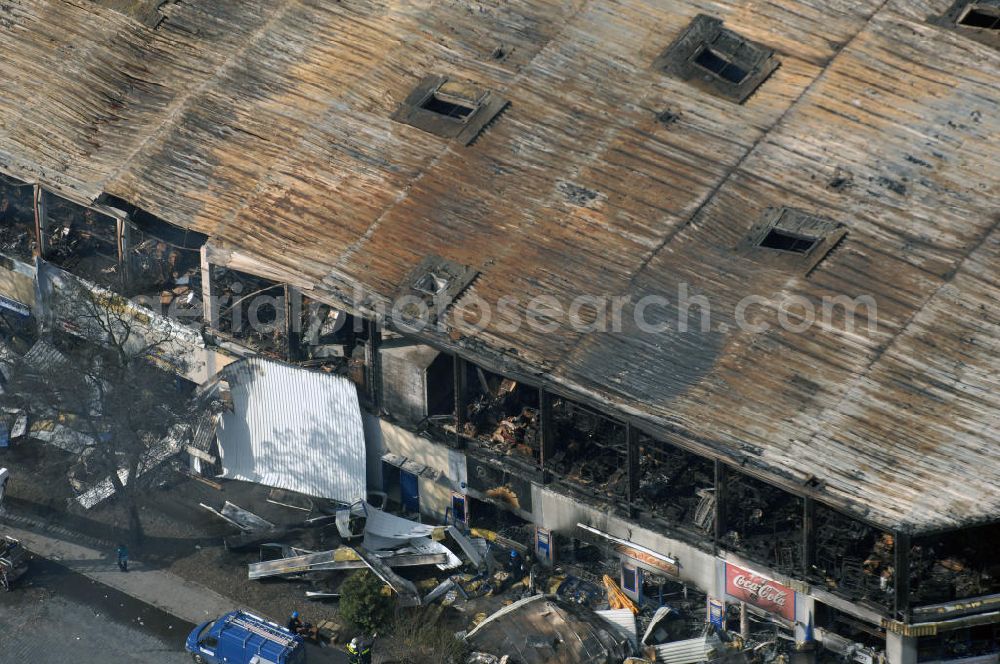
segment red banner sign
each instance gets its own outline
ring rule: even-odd
[[[793,590],[785,586],[731,564],[726,563],[726,591],[728,595],[780,616],[790,621],[794,621],[795,615],[795,595]]]
[[[615,547],[618,552],[642,564],[671,576],[679,577],[679,570],[677,565],[661,559],[642,551],[620,544]]]

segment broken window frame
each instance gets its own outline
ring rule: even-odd
[[[406,302],[401,298],[416,299],[424,303],[422,308],[417,302],[393,311],[397,324],[410,325],[422,323],[429,324],[436,324],[440,315],[443,315],[473,282],[479,273],[474,267],[458,263],[435,254],[431,254],[424,257],[405,277],[396,293],[397,302]],[[429,278],[437,286],[440,282],[441,286],[435,292],[423,287]]]
[[[454,139],[466,146],[471,145],[494,119],[508,107],[510,102],[489,90],[473,85],[452,80],[444,76],[432,75],[424,78],[398,107],[391,117],[395,121],[409,125],[444,138]],[[460,116],[439,112],[427,106],[435,101],[470,110]]]
[[[960,16],[956,20],[956,25],[967,28],[990,30],[1000,30],[1000,7],[986,5],[982,5],[978,4],[968,5]],[[964,22],[973,13],[992,18],[992,22],[988,25],[974,25]]]
[[[774,51],[759,43],[746,39],[734,31],[724,28],[722,20],[705,14],[698,14],[676,40],[654,60],[654,68],[698,87],[706,92],[741,104],[745,102],[774,71],[781,64],[774,56]],[[706,52],[725,64],[717,70],[700,61]],[[723,75],[731,67],[743,73],[738,81]]]
[[[693,59],[693,62],[712,74],[730,83],[738,85],[750,74],[724,54],[717,52],[709,45],[703,45],[696,53]],[[717,61],[720,65],[717,69],[709,66],[701,61],[707,56]],[[739,73],[739,77],[733,78],[725,75],[728,69],[732,69]]]
[[[755,261],[771,265],[802,270],[807,277],[819,264],[845,237],[848,231],[842,224],[802,209],[790,207],[766,208],[760,222],[754,225],[746,237],[736,249],[737,253],[745,255]],[[767,245],[767,239],[775,234],[787,238],[813,242],[808,248],[802,251]]]
[[[771,227],[758,244],[759,247],[796,254],[807,254],[811,252],[821,240],[822,238],[789,232],[776,227]],[[788,243],[788,246],[781,246],[777,240],[771,238],[777,238]],[[807,243],[804,247],[799,243]]]
[[[1000,50],[1000,0],[955,0],[952,4],[942,15],[929,17],[928,22],[950,30],[963,36]],[[997,16],[997,20],[990,28],[964,24],[962,22],[971,12],[978,12]]]

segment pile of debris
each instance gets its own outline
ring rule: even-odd
[[[212,265],[212,289],[222,304],[219,317],[219,330],[235,339],[241,340],[263,354],[283,358],[288,354],[288,341],[284,321],[285,313],[282,301],[284,294],[283,285],[254,276],[219,266]],[[250,314],[251,302],[255,320],[251,320]],[[268,302],[265,297],[275,298]]]
[[[147,237],[133,246],[129,252],[131,276],[130,292],[156,296],[163,311],[175,311],[180,308],[200,312],[202,308],[201,294],[202,290],[200,263],[197,250],[178,248],[154,237]]]
[[[35,247],[34,216],[32,197],[33,189],[31,185],[14,186],[3,182],[0,186],[0,252],[24,261],[30,261]]]
[[[479,396],[468,405],[465,424],[462,433],[466,436],[477,439],[498,454],[538,459],[540,448],[539,415],[537,405],[537,391],[522,387],[515,381],[489,374],[476,366],[475,370],[480,390]]]
[[[308,581],[314,585],[330,588],[336,572],[368,568],[398,594],[401,606],[417,606],[434,601],[450,588],[441,586],[423,598],[414,582],[399,575],[395,570],[403,568],[434,566],[441,571],[456,570],[466,563],[444,543],[447,536],[464,555],[468,564],[478,570],[484,566],[485,540],[470,538],[453,526],[431,526],[397,517],[362,501],[350,507],[335,510],[333,514],[320,516],[286,526],[278,526],[227,501],[221,510],[202,504],[204,508],[242,531],[240,535],[226,539],[227,548],[237,550],[259,545],[261,552],[261,562],[249,564],[249,579],[256,580],[273,577]],[[307,529],[335,525],[340,545],[324,551],[315,551],[281,542]],[[307,591],[307,597],[316,599],[336,596],[335,591]],[[359,538],[363,541],[358,545],[349,543]],[[358,532],[357,526],[362,520],[363,528]]]

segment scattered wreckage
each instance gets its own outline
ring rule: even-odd
[[[241,531],[239,535],[225,540],[231,550],[259,546],[262,560],[248,565],[248,577],[252,580],[275,578],[315,580],[335,572],[367,568],[396,592],[402,606],[418,606],[424,603],[415,584],[395,573],[394,568],[434,566],[441,571],[452,571],[464,565],[463,560],[442,542],[450,536],[458,550],[463,552],[471,566],[479,570],[484,564],[485,541],[468,537],[453,526],[432,526],[411,521],[388,513],[365,501],[360,501],[349,507],[335,510],[333,514],[312,518],[295,524],[279,526],[227,500],[220,510],[201,503],[203,508]],[[285,544],[280,541],[310,528],[331,525],[335,525],[342,544],[330,550],[316,551]],[[334,597],[336,593],[311,591],[306,597],[317,598]],[[298,500],[285,495],[282,502],[268,501],[295,509],[301,509],[286,502]],[[362,519],[364,523],[363,531],[352,531],[353,523]],[[343,544],[363,537],[360,546]]]
[[[8,536],[2,536],[0,540],[0,590],[9,591],[13,589],[14,582],[25,574],[28,568],[29,555],[19,541]]]
[[[476,651],[506,655],[514,662],[521,664],[618,664],[631,654],[633,649],[628,637],[620,632],[618,628],[585,607],[550,596],[536,595],[516,602],[487,618],[465,636],[466,643]]]

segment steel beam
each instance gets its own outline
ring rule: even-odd
[[[896,531],[893,535],[894,539],[894,564],[895,610],[896,618],[907,624],[910,620],[910,555],[911,543],[909,534]]]
[[[728,477],[728,470],[725,464],[717,459],[714,462],[715,515],[714,522],[714,544],[717,553],[720,546],[720,542],[726,531],[726,525],[727,515],[726,513]]]
[[[627,457],[627,478],[628,482],[627,493],[627,499],[629,518],[634,517],[640,478],[640,471],[639,458],[640,454],[639,443],[639,430],[630,423],[626,423]]]
[[[551,478],[547,467],[555,451],[554,434],[552,423],[552,411],[551,396],[545,388],[539,388],[539,424],[540,458],[543,476],[543,483],[548,483]]]

